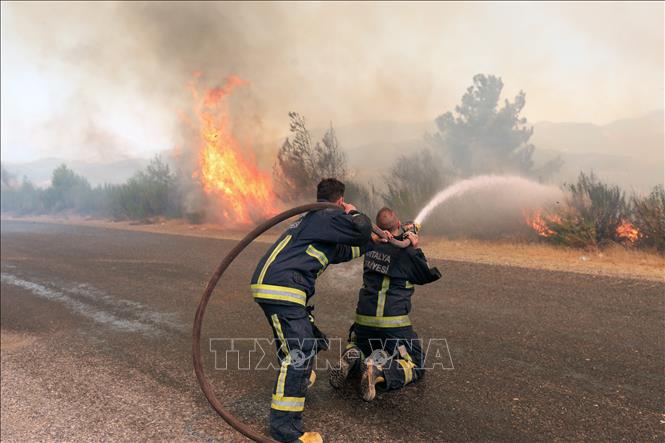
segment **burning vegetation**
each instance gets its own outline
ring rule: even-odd
[[[191,85],[192,94],[195,101],[195,113],[200,146],[199,151],[199,169],[194,173],[194,177],[199,179],[206,194],[214,199],[219,199],[217,206],[224,220],[241,224],[250,223],[255,220],[265,218],[275,213],[274,198],[270,176],[258,170],[255,160],[248,155],[252,150],[241,145],[233,135],[227,107],[226,99],[233,89],[246,84],[246,81],[236,76],[231,76],[224,86],[200,91],[196,82]]]
[[[661,251],[665,251],[665,193],[662,187],[656,187],[648,197],[641,198],[636,196],[630,201],[626,199],[624,193],[617,186],[610,186],[597,180],[594,175],[581,173],[577,183],[565,186],[567,198],[563,206],[545,215],[540,211],[525,217],[526,223],[541,237],[550,242],[579,248],[597,248],[609,243],[618,243],[628,246],[646,246],[655,248]]]
[[[542,211],[538,210],[532,216],[526,215],[525,216],[526,223],[541,237],[550,237],[555,235],[555,231],[552,230],[548,227],[548,223],[552,222],[557,223],[561,223],[561,219],[557,214],[551,215],[546,215],[544,218],[542,215]]]
[[[193,112],[187,119],[186,150],[173,162],[156,159],[123,184],[92,187],[88,181],[63,165],[54,172],[51,186],[42,190],[26,180],[21,183],[2,170],[2,211],[24,214],[70,212],[111,217],[116,220],[137,220],[148,223],[163,217],[183,217],[195,224],[205,220],[223,222],[224,226],[250,224],[272,216],[282,206],[310,200],[316,183],[323,177],[337,177],[347,183],[347,199],[369,214],[386,204],[405,217],[413,217],[440,189],[487,172],[516,175],[541,182],[557,168],[557,162],[535,169],[532,155],[535,148],[528,142],[532,131],[520,113],[524,103],[523,93],[501,108],[498,101],[503,85],[498,77],[478,75],[454,112],[441,115],[437,120],[437,133],[425,137],[428,147],[394,159],[393,167],[381,172],[378,186],[356,182],[358,174],[348,167],[345,151],[339,142],[332,123],[319,142],[313,139],[301,114],[290,112],[290,132],[274,159],[272,176],[259,168],[249,143],[240,141],[238,125],[242,116],[234,112],[237,96],[231,95],[249,82],[232,75],[219,87],[203,88],[198,73],[190,84]],[[465,194],[464,199],[453,199],[430,218],[426,231],[431,234],[489,239],[523,237],[524,230],[533,232],[532,238],[577,248],[599,248],[611,243],[656,249],[665,253],[665,191],[658,185],[650,195],[627,198],[621,188],[600,182],[593,174],[581,173],[576,183],[563,185],[564,200],[555,186],[549,186],[556,194],[517,187],[509,190],[504,187]],[[550,207],[547,202],[562,201]],[[527,207],[530,213],[520,213]]]
[[[628,221],[624,220],[618,227],[617,225],[616,231],[617,237],[624,239],[627,243],[633,244],[639,239],[640,235],[640,231],[633,224]]]

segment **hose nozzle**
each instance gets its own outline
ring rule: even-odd
[[[418,234],[421,228],[421,224],[410,221],[406,222],[402,225],[402,229],[406,232],[413,232],[414,234]]]

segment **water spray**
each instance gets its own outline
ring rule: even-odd
[[[452,198],[471,191],[505,185],[524,185],[532,187],[536,186],[538,187],[547,188],[545,185],[517,176],[484,175],[462,180],[444,189],[435,195],[419,213],[416,218],[414,223],[418,225],[422,224],[435,208]]]

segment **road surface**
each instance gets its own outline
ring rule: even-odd
[[[437,339],[438,361],[448,362],[446,370],[437,365],[423,380],[397,393],[382,393],[373,404],[359,399],[354,382],[340,392],[332,390],[322,370],[317,383],[308,394],[304,421],[308,429],[321,432],[327,442],[602,440],[665,441],[665,283],[435,260],[445,277],[439,282],[416,290],[412,319],[423,340]],[[3,441],[49,440],[72,441],[105,440],[246,441],[215,415],[198,388],[190,360],[191,324],[201,291],[221,257],[234,245],[234,241],[3,220],[1,305],[2,361],[1,437]],[[203,347],[209,374],[220,398],[236,415],[265,432],[274,370],[234,370],[232,356],[223,371],[224,338],[268,337],[271,332],[260,310],[251,300],[247,290],[250,274],[268,244],[256,242],[237,260],[214,295],[205,321]],[[317,323],[331,337],[345,337],[351,320],[360,276],[360,262],[331,267],[322,277],[315,296]],[[250,345],[240,340],[237,349],[248,350]],[[266,360],[275,363],[271,348]],[[332,350],[321,357],[334,359]]]

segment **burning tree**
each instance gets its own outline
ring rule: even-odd
[[[276,195],[284,202],[297,202],[311,200],[313,191],[320,179],[332,177],[340,179],[344,179],[347,173],[345,153],[340,148],[332,123],[320,142],[313,146],[310,132],[307,128],[305,118],[295,112],[289,112],[291,139],[287,138],[280,149],[273,167],[273,174]]]

